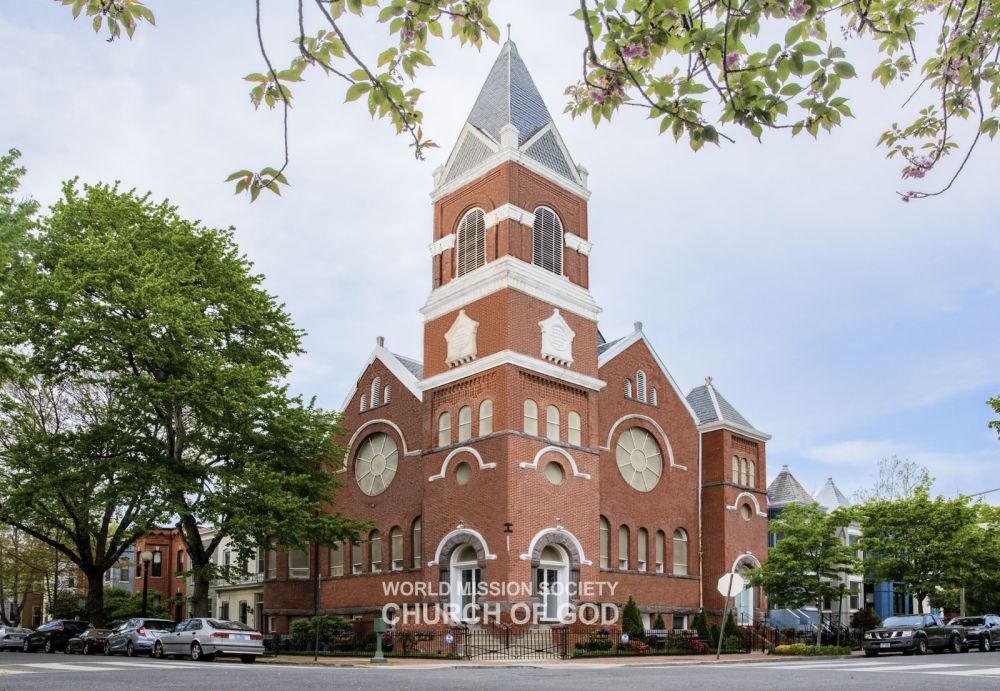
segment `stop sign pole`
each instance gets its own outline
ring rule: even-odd
[[[733,572],[723,575],[719,580],[717,586],[717,590],[726,597],[722,621],[720,627],[717,648],[717,655],[716,659],[719,660],[721,655],[721,649],[725,631],[725,624],[727,620],[731,597],[734,587],[739,590],[742,591],[745,586],[745,580],[738,574]]]

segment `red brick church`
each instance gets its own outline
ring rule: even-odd
[[[685,394],[636,322],[633,332],[608,341],[598,328],[600,309],[588,286],[592,251],[587,170],[573,161],[513,42],[507,42],[490,72],[446,164],[434,172],[430,293],[423,307],[424,341],[422,362],[390,352],[380,337],[344,404],[347,452],[337,510],[375,525],[365,544],[320,551],[322,612],[370,617],[388,601],[455,605],[463,613],[530,605],[550,622],[585,603],[622,603],[634,595],[648,625],[659,612],[671,628],[684,628],[702,607],[717,618],[724,604],[715,587],[721,574],[758,565],[767,552],[765,434],[757,430],[717,391],[710,378]],[[269,553],[263,601],[270,630],[285,632],[291,619],[313,613],[313,554]],[[749,589],[734,598],[741,623],[757,621],[767,606]],[[385,584],[409,584],[404,596],[386,596]],[[526,586],[500,591],[475,586],[507,583]],[[418,583],[447,586],[424,591],[412,587]]]

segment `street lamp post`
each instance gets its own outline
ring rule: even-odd
[[[151,551],[145,550],[141,552],[140,558],[143,565],[143,581],[142,604],[142,608],[141,617],[147,617],[148,592],[148,581],[150,565],[153,559],[153,555]]]

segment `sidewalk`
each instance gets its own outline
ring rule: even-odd
[[[381,667],[386,666],[416,668],[500,667],[583,668],[590,666],[601,666],[608,667],[723,664],[772,662],[806,660],[842,659],[860,655],[860,650],[851,656],[779,656],[760,653],[726,655],[716,662],[715,655],[689,655],[576,658],[566,660],[554,659],[501,659],[485,660],[388,657],[386,663],[372,664],[368,658],[321,656],[315,662],[311,656],[285,655],[258,658],[258,664],[301,665],[313,665],[329,667]]]

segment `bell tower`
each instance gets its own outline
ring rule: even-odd
[[[574,163],[514,43],[507,40],[486,79],[447,162],[434,172],[431,292],[421,310],[424,320],[423,404],[424,408],[424,456],[428,478],[425,503],[447,507],[432,514],[441,517],[442,526],[427,525],[428,531],[475,531],[487,546],[478,559],[487,579],[532,582],[543,547],[558,538],[566,543],[545,553],[563,555],[566,578],[596,566],[585,556],[597,552],[595,529],[599,519],[597,394],[604,386],[598,375],[598,307],[589,290],[588,171]],[[441,553],[433,566],[445,570],[447,554]]]

